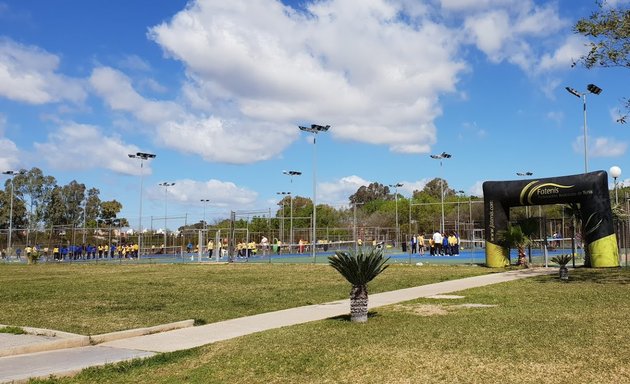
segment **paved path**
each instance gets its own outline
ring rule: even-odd
[[[113,341],[94,346],[66,349],[0,358],[0,383],[22,382],[32,377],[40,377],[72,375],[84,368],[150,356],[160,352],[168,352],[187,349],[262,331],[349,314],[349,300],[340,300],[329,303],[300,307],[218,322],[217,323]],[[445,294],[483,286],[552,273],[556,270],[539,268],[491,274],[369,295],[369,307],[373,308],[440,294]]]

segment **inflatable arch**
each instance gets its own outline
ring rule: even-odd
[[[506,266],[509,262],[508,254],[509,250],[501,245],[498,237],[500,232],[507,229],[509,221],[509,208],[516,206],[541,205],[564,203],[578,203],[580,207],[585,246],[590,254],[592,267],[619,267],[618,251],[616,236],[614,232],[607,179],[607,174],[604,170],[584,174],[540,179],[505,181],[500,182],[488,181],[483,183],[485,224],[486,255],[486,266],[496,268]]]

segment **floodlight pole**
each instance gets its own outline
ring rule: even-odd
[[[587,92],[580,92],[570,87],[564,87],[570,94],[582,99],[583,103],[583,120],[584,142],[584,166],[585,168],[584,173],[588,173],[588,163],[587,140],[587,105],[586,96]],[[603,90],[597,86],[593,84],[587,84],[587,91],[598,96]]]
[[[143,192],[143,164],[144,160],[153,159],[157,155],[149,153],[138,152],[135,154],[128,154],[128,157],[138,159],[140,160],[141,167],[141,171],[140,198],[139,214],[138,233],[138,259],[139,261],[142,250],[142,214]]]
[[[290,238],[289,253],[291,253],[291,247],[292,247],[294,243],[293,222],[293,197],[292,199],[291,191],[288,192],[290,199]],[[283,171],[283,174],[288,175],[290,178],[290,183],[292,184],[293,175],[294,176],[299,176],[303,173],[300,171],[291,170],[289,171]]]
[[[398,188],[403,186],[404,185],[400,183],[396,183],[394,184],[390,184],[389,187],[391,188],[395,188],[395,211],[396,231],[396,240],[397,244],[400,243],[400,231],[399,227],[398,210]]]
[[[329,131],[330,125],[323,126],[312,123],[310,127],[299,126],[299,129],[303,131],[313,133],[313,142],[314,146],[313,153],[313,204],[312,227],[312,253],[313,263],[316,263],[316,243],[317,245],[316,236],[316,205],[317,207],[316,194],[317,190],[316,185],[316,138],[318,133]]]
[[[524,172],[516,172],[516,175],[519,176],[523,177],[532,176],[533,174],[534,173],[530,171],[526,171]],[[530,216],[529,206],[527,204],[525,207],[526,214],[526,218],[529,218]]]
[[[440,178],[441,200],[441,233],[445,233],[445,223],[444,204],[443,173],[443,164],[442,160],[452,157],[452,155],[445,152],[441,154],[437,155],[430,155],[431,159],[435,159],[440,161],[440,171],[441,175]]]
[[[164,252],[166,252],[167,242],[167,204],[168,198],[167,200],[168,194],[168,187],[173,186],[176,184],[174,183],[164,182],[157,185],[164,187],[165,187],[165,210],[164,221],[165,225],[164,230]]]

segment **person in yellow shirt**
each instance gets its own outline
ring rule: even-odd
[[[211,258],[213,257],[214,244],[213,240],[209,240],[207,245],[208,257]]]

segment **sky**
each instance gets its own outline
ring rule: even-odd
[[[629,96],[628,68],[586,69],[571,64],[587,51],[587,40],[571,31],[575,22],[597,10],[595,0],[229,0],[116,0],[92,2],[77,0],[0,0],[0,171],[37,167],[64,185],[74,180],[99,189],[101,200],[116,200],[124,204],[121,216],[137,227],[142,206],[142,226],[160,227],[159,217],[169,216],[169,226],[228,217],[232,209],[247,217],[277,209],[281,191],[312,198],[314,181],[317,186],[317,202],[343,208],[357,188],[370,183],[403,184],[397,191],[406,198],[435,177],[443,177],[451,188],[479,197],[484,180],[517,180],[517,172],[532,172],[538,178],[584,173],[584,125],[582,100],[566,91],[567,85],[583,93],[591,82],[604,90],[600,95],[587,94],[588,171],[606,170],[615,165],[622,169],[621,182],[630,183],[629,145],[630,127],[615,122],[623,97]],[[312,124],[332,126],[313,143],[313,135],[297,129]],[[127,155],[139,152],[154,153],[157,158],[142,162]],[[444,152],[453,155],[441,163],[429,157]],[[629,0],[609,0],[607,4],[628,6]],[[291,169],[303,174],[292,178],[282,173]],[[158,185],[164,182],[176,184],[167,188]]]

